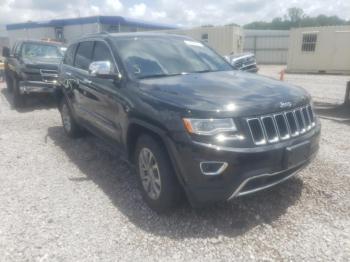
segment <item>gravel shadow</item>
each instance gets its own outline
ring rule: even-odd
[[[15,108],[13,102],[13,94],[9,92],[6,88],[2,88],[1,91],[2,94],[6,99],[10,105],[11,109],[15,110],[20,113],[32,112],[32,111],[49,109],[57,107],[57,104],[54,96],[53,95],[45,94],[35,94],[25,95],[25,103],[22,107],[18,108]]]
[[[238,198],[232,202],[214,205],[201,209],[192,209],[188,203],[168,215],[159,215],[149,209],[143,201],[139,193],[137,179],[129,165],[115,152],[112,147],[94,136],[90,136],[73,140],[65,136],[61,126],[48,127],[47,139],[51,140],[69,157],[70,161],[76,165],[85,176],[78,174],[73,174],[68,179],[77,186],[83,186],[91,181],[97,185],[109,198],[115,207],[126,216],[131,223],[145,231],[156,235],[169,237],[173,239],[198,238],[202,239],[214,236],[219,242],[221,235],[233,237],[243,234],[259,225],[266,224],[273,226],[279,226],[278,219],[287,212],[288,208],[296,203],[300,197],[303,185],[302,179],[295,177],[270,190],[259,193],[255,195]]]
[[[321,118],[334,121],[335,122],[342,124],[350,125],[350,105],[340,104],[335,104],[323,102],[314,102],[315,110],[316,114]]]

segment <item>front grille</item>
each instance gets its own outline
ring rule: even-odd
[[[300,135],[312,129],[315,125],[315,120],[313,111],[310,105],[308,105],[303,107],[297,108],[293,110],[281,112],[274,114],[266,115],[253,118],[248,118],[247,121],[251,134],[254,144],[259,145],[264,145],[270,143],[274,143],[282,140],[286,140]]]
[[[254,67],[256,66],[256,62],[255,57],[251,56],[252,57],[247,57],[236,59],[232,64],[232,66],[236,69],[248,69],[248,67]]]
[[[232,64],[235,69],[241,69],[243,65],[243,61],[244,62],[241,58],[241,60],[236,61]]]
[[[57,81],[58,75],[58,71],[56,70],[51,70],[41,69],[40,72],[43,81],[49,83],[55,83],[53,82]]]

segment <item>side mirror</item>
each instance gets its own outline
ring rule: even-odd
[[[90,75],[94,77],[105,78],[114,79],[119,80],[121,77],[119,73],[118,75],[114,72],[113,67],[110,61],[94,61],[96,62],[92,62],[89,66],[89,71]]]
[[[6,58],[10,57],[10,49],[7,47],[3,47],[2,52],[2,56]]]

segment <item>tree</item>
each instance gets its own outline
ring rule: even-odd
[[[298,23],[305,17],[304,12],[301,8],[293,7],[291,8],[289,8],[287,12],[288,12],[288,14],[289,20],[293,23]]]
[[[297,7],[293,7],[288,9],[286,14],[283,18],[279,17],[274,18],[271,22],[258,21],[254,22],[244,25],[244,28],[249,29],[257,29],[264,30],[268,29],[277,30],[288,30],[293,27],[312,27],[321,26],[344,25],[350,25],[350,21],[347,21],[336,16],[319,15],[316,17],[312,17],[306,16],[303,10]]]

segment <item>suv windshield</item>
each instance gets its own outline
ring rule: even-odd
[[[22,56],[28,58],[32,57],[51,58],[60,58],[63,56],[63,52],[58,46],[50,45],[35,43],[24,43],[22,49]]]
[[[113,39],[119,54],[129,74],[137,78],[159,77],[190,73],[200,73],[218,71],[225,71],[232,70],[232,67],[221,57],[209,48],[197,41],[179,37],[144,36],[138,37],[116,38]]]

